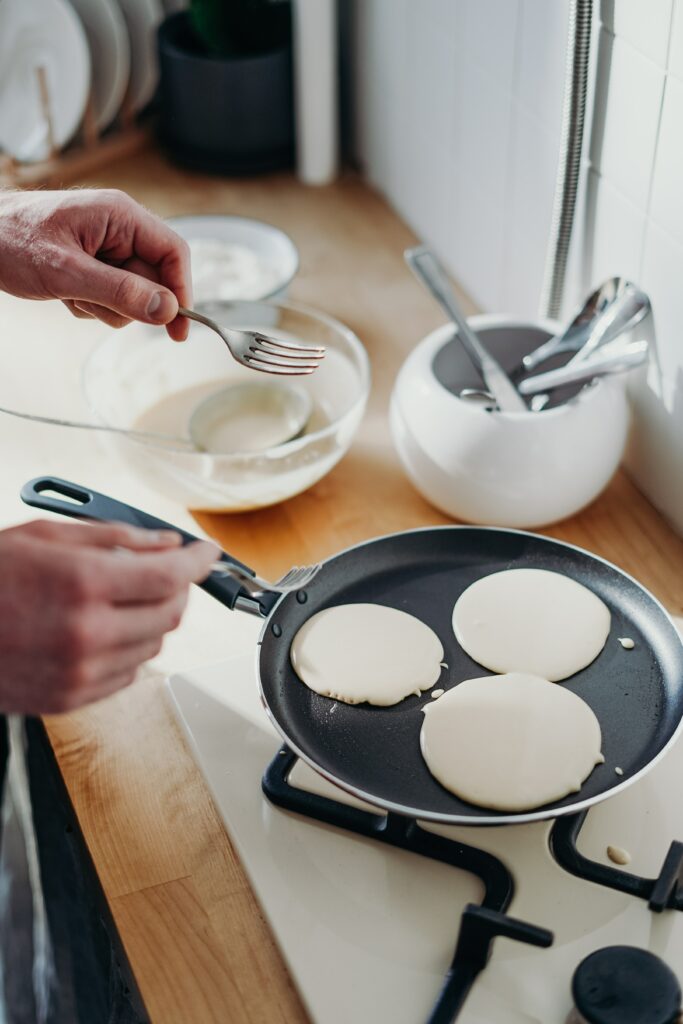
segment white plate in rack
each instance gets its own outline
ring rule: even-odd
[[[156,38],[156,32],[164,16],[161,0],[118,0],[128,29],[131,49],[131,67],[129,91],[131,108],[134,113],[142,110],[153,98],[158,80],[158,64]]]
[[[49,133],[42,106],[37,68],[44,67],[47,82],[55,145],[59,150],[68,143],[80,124],[88,97],[90,84],[90,56],[85,34],[77,15],[66,0],[3,0],[0,4],[0,149],[21,161],[32,162],[49,157]]]
[[[93,101],[95,121],[98,129],[103,130],[111,123],[121,107],[129,80],[131,65],[130,42],[125,20],[116,0],[69,0],[84,27],[91,55]]]

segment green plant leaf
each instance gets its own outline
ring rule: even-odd
[[[291,36],[291,0],[191,0],[189,13],[192,27],[209,54],[221,57],[256,55],[287,46]]]

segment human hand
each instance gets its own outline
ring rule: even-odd
[[[178,627],[187,601],[189,584],[205,579],[219,553],[213,543],[199,542],[180,547],[180,536],[170,531],[156,533],[119,524],[84,524],[37,521],[0,532],[0,712],[34,714],[65,712],[102,698],[132,683],[141,664],[158,654],[164,634]]]
[[[116,328],[135,320],[151,324],[165,324],[170,337],[178,342],[188,337],[188,319],[178,316],[178,305],[191,306],[190,258],[187,243],[159,219],[122,192],[105,188],[64,191],[0,192],[0,289],[22,298],[41,299],[60,298],[76,317],[94,317]]]

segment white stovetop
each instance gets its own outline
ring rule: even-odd
[[[463,904],[481,899],[478,880],[457,870],[272,808],[260,792],[260,777],[280,744],[258,700],[253,654],[174,677],[168,682],[171,699],[225,823],[314,1024],[421,1024],[432,1005],[453,952]],[[438,828],[434,830],[496,853],[512,871],[518,888],[509,913],[555,932],[555,944],[547,951],[497,938],[491,962],[477,980],[458,1020],[464,1024],[563,1024],[570,1007],[570,979],[580,960],[593,950],[612,944],[634,944],[653,951],[678,971],[683,963],[683,913],[671,911],[652,915],[644,902],[576,879],[559,869],[546,850],[547,823],[501,828]],[[641,782],[590,811],[581,836],[581,852],[606,862],[607,844],[625,847],[633,857],[629,870],[652,877],[657,875],[672,838],[683,839],[683,806],[679,794],[683,773],[682,742]],[[300,763],[291,778],[299,786],[354,803]]]

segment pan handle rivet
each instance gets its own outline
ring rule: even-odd
[[[272,632],[275,637],[278,638],[282,636],[282,627],[276,623],[272,625]]]
[[[301,590],[296,593],[296,598],[299,604],[304,604],[308,601],[308,596],[305,590]]]

